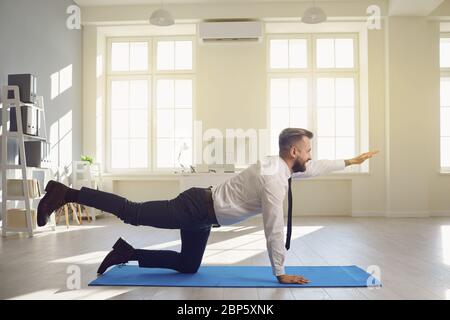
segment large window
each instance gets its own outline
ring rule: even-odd
[[[358,35],[350,34],[331,35],[321,34],[319,35],[285,36],[279,35],[269,37],[269,60],[268,58],[270,109],[271,153],[278,154],[278,135],[283,128],[290,127],[301,127],[306,128],[314,132],[316,137],[313,141],[313,157],[317,159],[339,159],[352,157],[359,151],[358,140],[358,120],[359,104],[358,83],[359,79],[358,46]]]
[[[450,171],[450,34],[448,35],[442,35],[440,42],[440,60],[441,74],[440,97],[440,139],[441,149],[440,147],[441,154],[440,158],[441,168],[442,171]]]
[[[108,41],[109,52],[108,75],[108,132],[107,137],[108,171],[171,170],[183,166],[192,165],[192,137],[194,77],[194,51],[192,38],[175,38],[112,39]]]

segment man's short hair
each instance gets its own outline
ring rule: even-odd
[[[312,139],[314,135],[311,131],[301,128],[286,128],[280,133],[279,138],[279,155],[282,155],[287,153],[290,149],[292,145],[293,145],[306,136],[307,138]]]

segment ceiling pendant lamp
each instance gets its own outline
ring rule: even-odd
[[[315,1],[314,2],[313,7],[306,9],[301,19],[302,22],[308,24],[318,24],[326,21],[327,17],[324,11],[324,10],[319,7],[317,7]]]
[[[174,24],[174,20],[170,12],[164,9],[163,6],[163,1],[161,1],[161,8],[153,12],[150,18],[150,24],[158,26],[170,26]]]

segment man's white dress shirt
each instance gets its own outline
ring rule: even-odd
[[[230,179],[212,188],[213,202],[217,220],[220,225],[232,225],[262,212],[267,248],[274,276],[285,274],[284,265],[286,251],[284,240],[284,220],[283,203],[288,190],[288,179],[292,176],[292,180],[311,177],[345,169],[345,160],[328,160],[308,161],[305,172],[292,173],[285,161],[280,156],[269,156],[257,162]]]

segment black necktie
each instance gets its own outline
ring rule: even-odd
[[[291,234],[292,232],[292,195],[291,184],[292,178],[289,178],[288,181],[288,216],[287,233],[286,244],[285,246],[288,251],[290,247]]]

